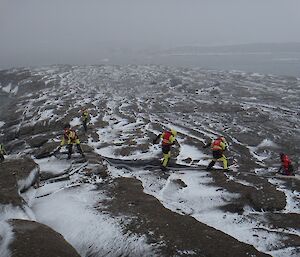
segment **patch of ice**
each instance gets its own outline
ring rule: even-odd
[[[5,124],[5,122],[1,121],[0,122],[0,128],[4,126]]]

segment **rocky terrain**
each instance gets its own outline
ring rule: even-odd
[[[300,256],[300,186],[298,166],[300,146],[299,104],[300,82],[298,78],[249,73],[153,66],[61,66],[15,69],[0,71],[0,142],[3,142],[8,153],[4,162],[0,164],[0,256],[167,256],[231,257],[252,256]],[[206,142],[220,134],[226,137],[229,144],[227,155],[231,164],[229,172],[224,172],[218,164],[213,172],[204,170],[211,157],[210,149],[202,149]],[[159,169],[160,145],[153,145],[151,140],[165,128],[175,128],[178,132],[178,145],[174,146],[169,171],[163,172]],[[87,161],[83,160],[78,153],[74,153],[71,160],[67,160],[66,149],[53,153],[58,148],[65,123],[70,123],[78,132]],[[280,164],[279,152],[285,152],[290,156],[296,169],[296,177],[275,176]],[[92,117],[86,133],[82,128],[80,114],[81,108],[88,108]]]

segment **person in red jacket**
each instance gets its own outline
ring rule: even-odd
[[[228,169],[228,161],[225,155],[224,156],[224,151],[226,151],[228,147],[228,144],[226,140],[223,136],[218,136],[218,138],[210,142],[203,146],[203,148],[211,147],[213,158],[212,160],[207,167],[206,170],[211,170],[217,161],[222,161],[223,163],[223,168],[226,172]]]
[[[169,130],[165,130],[162,134],[160,134],[153,140],[153,144],[156,144],[159,139],[161,139],[162,143],[161,145],[162,147],[163,158],[161,162],[161,168],[164,172],[165,171],[167,170],[167,166],[169,162],[171,155],[171,146],[176,143],[176,139],[177,131],[173,129]]]
[[[278,173],[280,173],[284,175],[290,176],[294,175],[294,171],[292,163],[289,157],[287,157],[289,156],[283,153],[280,153],[281,165],[278,171]]]

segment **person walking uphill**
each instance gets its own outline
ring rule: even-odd
[[[280,167],[278,171],[278,173],[281,173],[282,170],[282,174],[285,175],[290,176],[294,175],[294,169],[291,161],[289,157],[287,157],[289,156],[283,153],[280,153],[281,166]]]
[[[207,144],[202,147],[205,148],[206,148],[210,146],[212,151],[213,159],[209,164],[206,169],[207,170],[209,170],[215,165],[216,161],[222,161],[223,163],[223,168],[224,170],[228,170],[228,162],[226,156],[224,155],[224,151],[228,148],[228,144],[225,138],[221,136],[218,137],[218,138]]]
[[[87,130],[87,125],[90,119],[90,117],[89,113],[87,109],[83,108],[81,114],[81,118],[85,133]]]
[[[0,162],[3,162],[5,158],[4,159],[4,155],[6,155],[7,154],[5,150],[4,146],[1,142],[0,147]]]
[[[79,153],[81,154],[84,159],[85,157],[81,147],[79,138],[75,130],[71,128],[70,124],[66,124],[64,127],[64,134],[61,141],[60,146],[61,147],[65,145],[67,145],[68,153],[68,159],[70,159],[73,152],[73,145],[75,144]]]
[[[163,171],[167,170],[167,166],[169,162],[171,155],[171,147],[176,141],[176,137],[177,133],[178,132],[173,129],[169,130],[165,130],[162,134],[160,134],[153,140],[153,144],[156,144],[159,139],[162,139],[162,143],[161,145],[162,149],[163,157],[161,164],[161,167]]]

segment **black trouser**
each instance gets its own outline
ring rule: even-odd
[[[206,169],[209,170],[213,167],[217,160],[219,160],[223,162],[223,167],[224,169],[228,169],[228,162],[226,156],[224,155],[222,150],[213,150],[212,155],[213,155],[213,159],[209,164]]]
[[[286,168],[282,166],[283,172],[282,174],[285,175],[293,175],[294,173],[294,169],[292,164],[289,164],[287,168]]]
[[[83,126],[86,133],[87,129],[87,120],[85,120],[87,119],[83,120],[82,124],[83,122]]]
[[[4,161],[4,159],[5,159],[3,154],[0,154],[0,162]]]
[[[69,144],[67,145],[68,153],[68,159],[70,159],[73,152],[73,144]],[[83,152],[80,144],[76,144],[77,149],[80,154],[84,157],[84,153]]]

